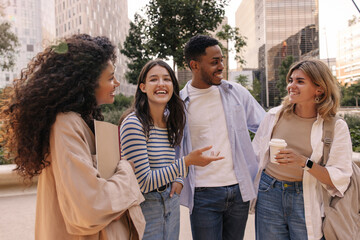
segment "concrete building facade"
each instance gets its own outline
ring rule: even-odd
[[[235,14],[235,26],[239,29],[239,33],[246,38],[247,45],[243,49],[242,53],[242,57],[246,60],[245,64],[241,65],[237,62],[237,71],[241,71],[242,68],[258,68],[258,54],[253,54],[258,52],[259,47],[263,44],[264,38],[258,37],[259,33],[257,35],[257,28],[255,27],[256,23],[256,19],[255,2],[254,0],[242,0]]]
[[[309,56],[319,58],[318,0],[289,0],[285,1],[279,0],[244,0],[235,14],[239,15],[237,25],[241,30],[242,26],[247,29],[243,31],[245,37],[253,39],[255,34],[255,40],[247,41],[247,51],[244,56],[251,56],[244,59],[250,63],[244,67],[256,66],[254,62],[256,56],[258,61],[257,67],[259,71],[257,75],[260,79],[262,88],[262,92],[261,101],[263,106],[275,106],[279,104],[281,100],[278,96],[279,91],[276,87],[276,82],[278,79],[279,68],[283,60],[292,55],[295,61]],[[254,15],[247,12],[254,11]],[[242,15],[249,16],[248,18],[242,17]],[[255,18],[255,24],[251,24]]]
[[[347,84],[348,85],[355,83],[360,80],[360,22],[356,22],[356,23],[343,30],[339,32],[338,39],[338,49],[336,61],[337,65],[336,70],[336,76],[338,81],[343,85]]]
[[[0,71],[0,89],[7,85],[11,84],[12,80],[20,76],[21,69],[25,68],[27,64],[38,52],[42,50],[42,35],[43,25],[41,15],[41,0],[10,0],[4,2],[5,6],[3,20],[9,22],[12,26],[11,31],[17,35],[20,44],[15,61],[16,63],[13,69]]]
[[[100,1],[88,0],[55,0],[55,11],[56,37],[59,38],[79,33],[86,33],[92,36],[106,36],[117,46],[122,46],[129,29],[128,6],[127,0],[104,0]],[[117,48],[117,58],[115,75],[120,84],[119,92],[127,96],[132,95],[135,93],[136,86],[128,83],[125,78],[125,73],[127,69],[127,58],[121,54]]]

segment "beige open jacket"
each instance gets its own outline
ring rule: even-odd
[[[125,161],[120,161],[117,172],[107,180],[99,177],[99,173],[96,168],[95,153],[95,142],[94,135],[78,113],[71,112],[58,114],[56,121],[51,128],[50,139],[50,153],[47,159],[50,163],[40,174],[38,182],[36,216],[35,239],[64,239],[68,240],[79,239],[108,239],[112,240],[133,239],[141,239],[145,228],[145,221],[139,205],[144,199],[139,189],[138,184],[130,164]],[[120,220],[113,221],[120,216]]]

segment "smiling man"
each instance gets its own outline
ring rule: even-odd
[[[210,163],[206,167],[190,166],[188,176],[184,181],[184,188],[181,194],[181,205],[189,206],[193,239],[197,240],[201,239],[214,240],[243,239],[249,208],[249,201],[256,197],[253,181],[257,172],[258,166],[249,135],[248,130],[256,131],[265,113],[263,109],[245,88],[238,84],[222,80],[223,76],[223,55],[218,41],[208,36],[198,35],[190,39],[186,45],[184,51],[186,61],[192,72],[192,80],[188,82],[180,94],[185,103],[187,116],[182,145],[177,154],[184,156],[194,149],[210,145],[225,159]]]

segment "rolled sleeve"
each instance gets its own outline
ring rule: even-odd
[[[350,181],[350,177],[352,174],[352,146],[351,139],[348,127],[345,121],[340,119],[335,124],[333,141],[329,155],[328,161],[326,165],[326,169],[328,170],[331,180],[335,187],[336,188],[332,188],[326,185],[323,185],[328,191],[332,196],[337,196],[342,197],[347,188]]]

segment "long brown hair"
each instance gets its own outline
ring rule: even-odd
[[[137,88],[134,101],[132,107],[124,112],[120,119],[119,126],[128,114],[129,115],[133,111],[142,124],[145,132],[146,136],[149,136],[150,127],[153,125],[153,120],[150,114],[150,110],[146,93],[142,92],[140,88],[140,84],[146,82],[146,77],[148,72],[154,67],[158,65],[159,66],[166,68],[171,78],[173,85],[173,94],[168,103],[165,112],[166,122],[168,133],[168,138],[171,145],[173,147],[177,145],[180,145],[183,134],[183,130],[185,125],[185,115],[184,104],[182,100],[179,96],[180,88],[174,72],[169,65],[165,62],[158,59],[149,61],[142,69],[138,78]]]
[[[318,112],[322,118],[326,119],[332,116],[335,116],[338,108],[340,104],[340,92],[338,84],[332,74],[330,70],[325,63],[317,59],[308,59],[293,63],[291,66],[286,78],[287,83],[289,83],[289,79],[294,70],[300,70],[309,77],[314,84],[321,87],[323,91],[323,93],[320,97],[319,101],[316,105]],[[281,112],[288,113],[294,110],[295,104],[289,102],[289,94],[284,99],[282,103],[283,107]]]
[[[84,34],[79,34],[63,40],[56,46],[47,47],[43,52],[38,53],[21,73],[20,78],[15,80],[13,86],[5,91],[0,117],[4,123],[2,127],[2,136],[5,149],[11,154],[17,166],[16,171],[21,175],[29,179],[41,173],[44,168],[50,164],[46,159],[49,153],[49,139],[51,127],[55,121],[57,114],[61,112],[78,112],[91,129],[93,126],[93,119],[104,120],[101,111],[97,104],[95,96],[95,90],[98,86],[98,80],[101,73],[108,64],[110,59],[113,63],[116,58],[114,45],[105,37],[94,37]]]

